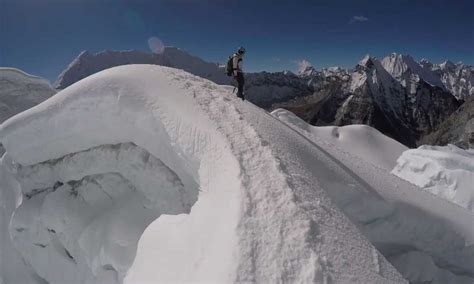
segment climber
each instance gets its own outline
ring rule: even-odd
[[[242,58],[245,53],[245,48],[241,47],[240,47],[235,54],[234,54],[230,57],[229,58],[226,68],[226,72],[228,76],[233,76],[234,78],[237,82],[238,87],[237,96],[243,100],[245,100],[244,93],[244,82],[245,84],[244,76],[242,68]]]

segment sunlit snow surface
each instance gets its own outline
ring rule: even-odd
[[[398,158],[396,167],[393,169],[392,173],[430,192],[455,203],[473,212],[474,212],[474,150],[465,150],[452,145],[442,147],[425,145],[416,149],[412,149],[405,152]]]
[[[1,182],[2,191],[9,192],[21,189],[24,201],[14,212],[9,229],[13,244],[37,278],[52,283],[78,282],[99,283],[121,282],[124,278],[128,283],[147,282],[213,281],[218,282],[252,281],[265,282],[403,282],[401,277],[333,203],[318,182],[318,176],[309,163],[320,154],[294,136],[292,131],[261,110],[232,96],[232,87],[221,86],[179,70],[151,65],[129,65],[110,69],[91,76],[65,89],[49,100],[5,122],[0,128],[0,139],[7,151],[3,164],[10,179],[17,180],[17,186]],[[318,167],[339,178],[334,185],[345,189],[358,183],[337,167],[322,164]],[[279,156],[273,144],[292,156]],[[15,279],[6,271],[1,274],[4,279]],[[299,163],[295,155],[308,156]],[[139,245],[133,265],[128,269],[135,255],[134,248]]]
[[[368,128],[363,132],[339,129],[340,142],[326,140],[283,119],[279,120],[251,104],[237,99],[229,86],[220,86],[177,69],[146,65],[130,65],[109,69],[91,76],[65,89],[51,99],[7,121],[0,126],[0,140],[8,151],[2,160],[0,187],[2,196],[6,196],[2,213],[2,232],[10,232],[1,246],[2,260],[21,256],[26,264],[20,261],[1,271],[2,282],[9,283],[22,281],[60,283],[136,283],[203,282],[398,283],[405,282],[386,257],[412,282],[446,279],[461,283],[473,275],[473,249],[465,245],[474,242],[473,213],[422,191],[389,173],[389,168],[404,147]],[[394,145],[393,149],[379,158],[360,142],[358,147],[351,148],[349,136],[374,138],[373,149],[383,150],[385,145]],[[404,265],[410,261],[427,268],[428,273],[415,273]],[[23,199],[18,209],[11,205]]]

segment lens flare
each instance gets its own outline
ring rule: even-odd
[[[148,43],[149,47],[152,52],[157,54],[161,54],[164,52],[164,48],[165,48],[163,43],[159,38],[155,37],[152,37],[148,39]]]

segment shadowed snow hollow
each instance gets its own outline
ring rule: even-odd
[[[340,190],[363,189],[363,184],[314,148],[289,128],[253,105],[239,101],[231,95],[232,87],[218,85],[180,70],[150,65],[130,65],[109,69],[93,75],[65,89],[49,100],[8,120],[0,126],[0,139],[7,151],[2,160],[2,174],[7,178],[0,181],[0,188],[3,193],[22,193],[22,203],[13,212],[9,229],[14,250],[20,253],[35,279],[52,283],[112,283],[116,282],[145,283],[192,281],[241,282],[318,282],[397,283],[405,281],[399,274],[333,203],[326,193],[336,188]],[[8,272],[2,271],[2,278],[7,279]]]

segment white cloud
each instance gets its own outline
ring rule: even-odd
[[[367,17],[360,15],[362,16],[353,16],[350,21],[351,24],[357,22],[365,22],[369,20]]]

